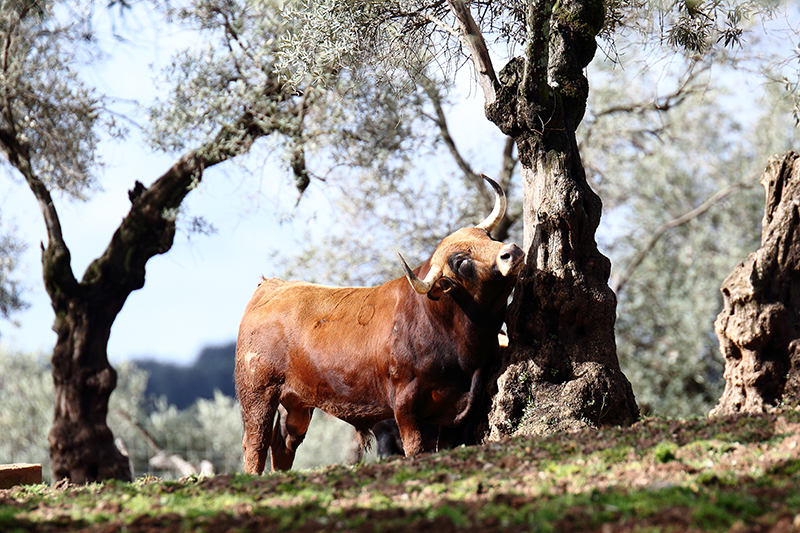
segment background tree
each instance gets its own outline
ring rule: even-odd
[[[766,191],[765,208],[762,226],[761,246],[734,269],[721,286],[725,306],[716,319],[715,327],[725,362],[725,391],[710,415],[746,413],[761,413],[783,403],[796,406],[800,392],[800,365],[798,319],[800,305],[795,284],[800,268],[800,244],[797,240],[798,206],[800,199],[800,156],[793,151],[770,160],[761,181]]]
[[[0,317],[7,320],[11,320],[14,312],[25,308],[26,304],[23,299],[23,286],[15,276],[19,256],[24,248],[24,243],[17,239],[12,231],[4,231],[0,223]]]

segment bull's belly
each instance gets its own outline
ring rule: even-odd
[[[316,407],[331,415],[352,425],[357,428],[369,428],[379,421],[394,417],[393,411],[385,406],[381,406],[358,404],[343,405],[331,402],[324,402],[323,404]]]
[[[368,428],[378,421],[394,417],[394,412],[385,397],[385,392],[376,388],[369,390],[359,390],[352,387],[346,388],[340,382],[337,387],[332,387],[329,382],[323,381],[312,385],[305,383],[286,383],[284,387],[281,402],[286,407],[290,409],[296,406],[304,408],[312,407],[317,408],[358,428]]]

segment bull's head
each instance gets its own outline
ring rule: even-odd
[[[505,194],[501,186],[485,175],[481,175],[495,190],[495,202],[494,209],[487,218],[475,227],[462,228],[445,238],[436,249],[430,261],[430,269],[423,280],[414,274],[401,255],[400,257],[406,277],[415,291],[435,299],[459,286],[479,299],[487,287],[499,284],[507,288],[506,297],[523,263],[523,251],[515,244],[506,244],[492,239],[490,233],[497,226],[504,216],[507,203]]]

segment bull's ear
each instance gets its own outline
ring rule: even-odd
[[[431,289],[427,294],[428,298],[432,300],[437,301],[441,298],[441,296],[447,293],[455,287],[455,282],[450,278],[446,277],[442,277],[436,281]]]

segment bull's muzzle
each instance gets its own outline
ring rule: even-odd
[[[502,276],[516,275],[522,266],[523,265],[524,253],[516,244],[512,243],[503,246],[499,252],[496,259],[497,267]]]

